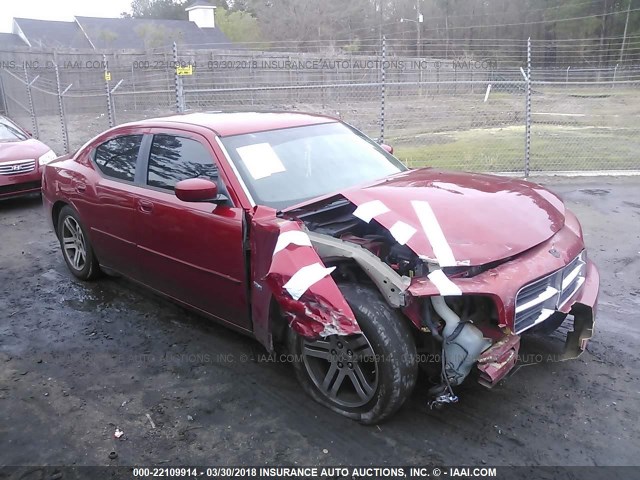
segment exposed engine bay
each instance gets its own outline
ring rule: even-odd
[[[426,276],[430,270],[427,262],[419,257],[410,247],[397,241],[389,230],[375,221],[365,222],[354,215],[355,206],[346,200],[340,200],[328,204],[313,211],[296,214],[295,218],[302,220],[307,228],[313,232],[326,235],[361,246],[375,255],[388,265],[401,276],[406,276],[410,278]],[[471,277],[509,260],[508,258],[478,266],[443,267],[443,271],[449,276],[460,277]]]
[[[346,201],[336,202],[318,210],[298,216],[310,231],[320,234],[328,235],[360,246],[371,252],[396,271],[399,275],[411,277],[424,275],[428,273],[418,256],[406,245],[400,245],[393,237],[389,231],[374,221],[367,223],[353,215],[356,206]]]

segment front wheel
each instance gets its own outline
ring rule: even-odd
[[[289,329],[289,351],[294,354],[294,368],[298,379],[303,388],[312,398],[336,412],[365,424],[375,424],[390,416],[403,404],[414,388],[418,370],[415,344],[408,326],[400,314],[387,305],[376,290],[353,284],[340,284],[340,289],[351,308],[363,333],[346,336],[333,335],[316,339],[305,339]]]

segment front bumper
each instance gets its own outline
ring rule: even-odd
[[[562,308],[556,313],[565,318],[559,326],[551,325],[552,332],[542,334],[537,331],[548,329],[548,324],[555,322],[555,317],[551,317],[544,322],[536,329],[529,330],[520,335],[512,334],[506,335],[496,342],[478,358],[477,367],[479,374],[478,383],[490,388],[497,384],[501,380],[515,367],[518,361],[523,364],[540,362],[561,361],[576,358],[582,354],[593,335],[594,329],[599,279],[598,272],[594,265],[590,264],[587,280],[577,294],[576,299],[568,310]]]
[[[492,337],[497,341],[477,359],[480,373],[480,382],[487,386],[493,386],[508,374],[523,356],[520,346],[522,339],[523,351],[529,353],[546,354],[544,360],[559,361],[578,357],[586,348],[588,341],[593,335],[599,289],[599,273],[592,261],[588,260],[584,284],[558,310],[555,315],[540,323],[537,328],[526,331],[519,335],[514,334],[515,307],[517,293],[524,286],[566,266],[584,249],[584,243],[577,233],[566,226],[550,239],[509,261],[470,278],[451,278],[452,282],[459,288],[463,295],[476,295],[490,297],[495,303],[498,316],[499,338]],[[429,278],[414,278],[408,292],[413,298],[441,295]],[[566,320],[557,328],[552,324],[557,318]],[[539,334],[546,331],[551,333]]]
[[[585,248],[581,238],[566,225],[548,240],[532,248],[515,258],[472,277],[464,278],[450,278],[463,295],[473,295],[490,297],[494,301],[497,311],[499,327],[515,331],[514,324],[517,292],[524,286],[563,268],[573,260]],[[595,265],[589,260],[584,284],[573,296],[563,304],[560,310],[567,314],[575,303],[583,304],[595,310],[597,302],[599,278]],[[413,279],[407,291],[409,296],[416,298],[442,295],[436,286],[427,276]]]
[[[584,285],[566,305],[559,310],[570,315],[575,319],[573,323],[574,327],[572,331],[568,333],[562,359],[561,360],[578,357],[585,350],[588,342],[593,336],[599,289],[599,273],[594,263],[589,261]]]
[[[599,273],[596,267],[592,262],[588,262],[587,272],[583,286],[558,312],[566,315],[564,321],[550,332],[545,332],[545,321],[540,326],[541,328],[526,332],[522,336],[526,351],[526,355],[533,354],[536,358],[548,361],[561,361],[576,358],[583,353],[594,332],[597,307],[597,301],[599,290]],[[546,322],[552,322],[551,318]]]
[[[0,175],[0,199],[4,199],[16,197],[32,193],[36,193],[41,191],[42,170],[37,165],[35,170],[24,174],[6,175]]]

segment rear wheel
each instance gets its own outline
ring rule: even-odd
[[[312,398],[336,412],[365,424],[375,424],[394,413],[404,402],[415,386],[418,371],[415,344],[408,326],[400,314],[387,305],[376,290],[352,284],[343,284],[339,287],[351,308],[362,330],[362,334],[343,336],[333,335],[317,339],[306,339],[289,330],[289,351],[295,354],[294,365],[296,375],[303,388]]]
[[[99,266],[88,238],[77,214],[71,207],[66,206],[61,209],[58,219],[57,230],[63,254],[66,263],[71,272],[77,277],[83,280],[91,280],[98,277],[100,273]]]

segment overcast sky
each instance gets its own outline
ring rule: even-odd
[[[37,19],[70,21],[75,16],[118,17],[121,12],[130,10],[131,0],[0,0],[0,32],[11,32],[12,17],[20,17]]]

